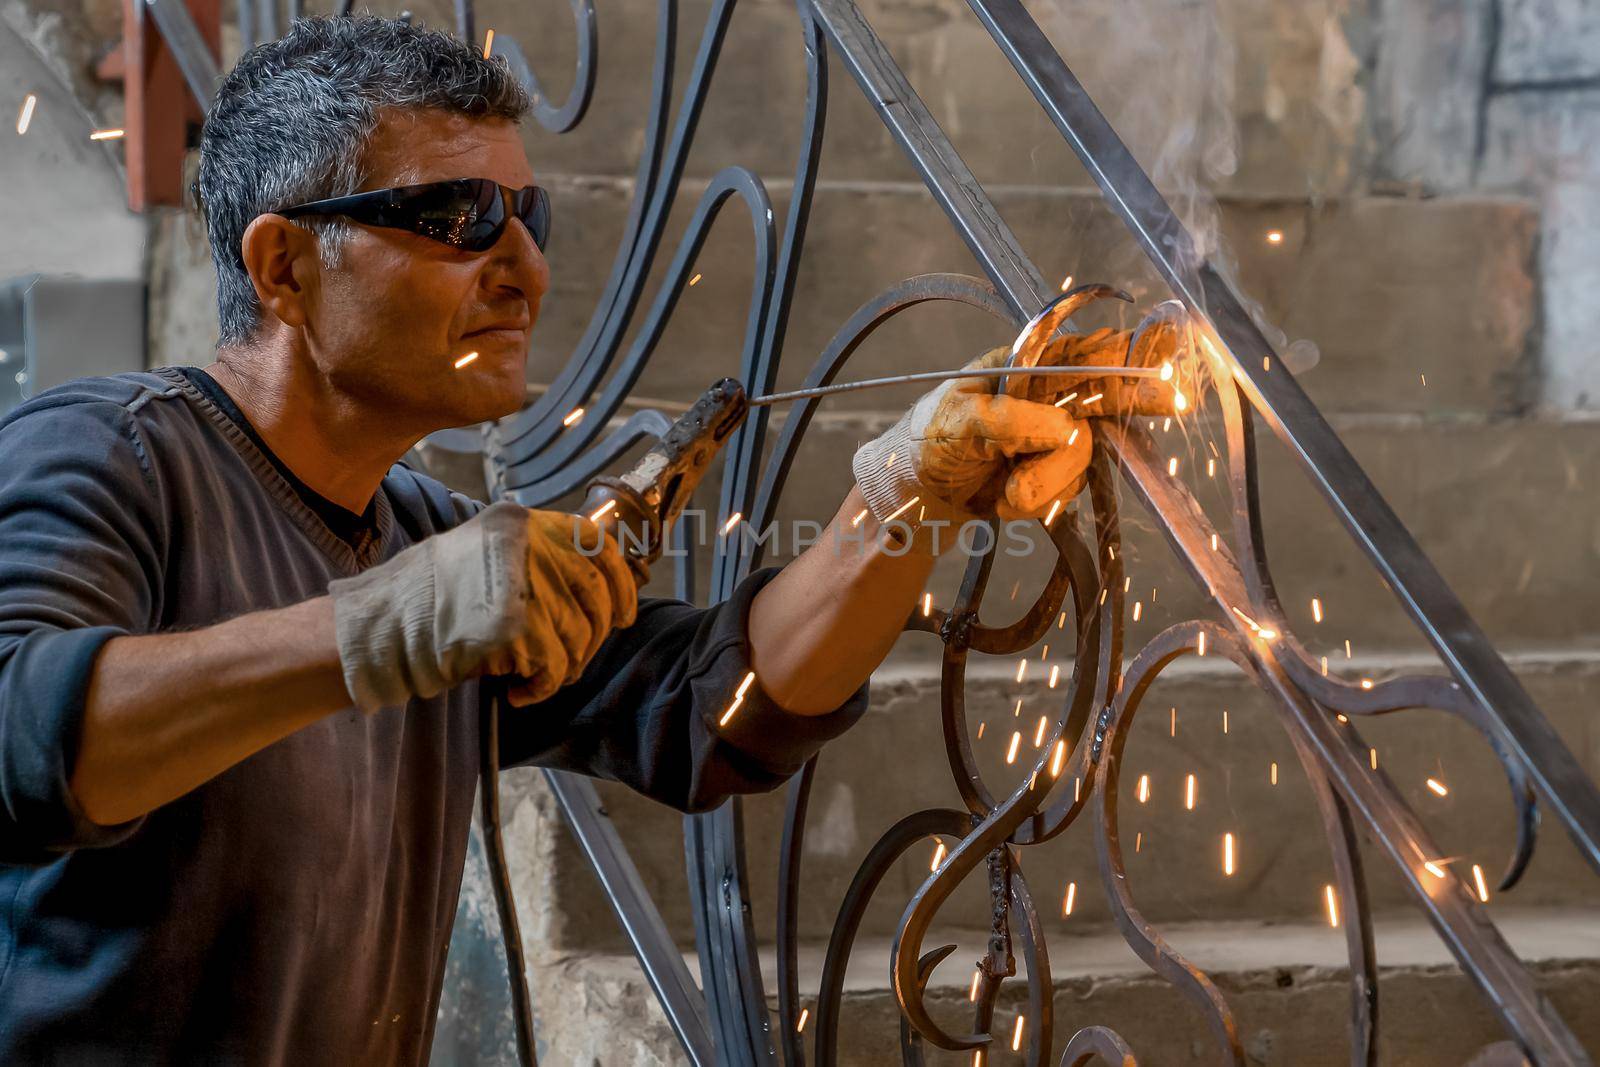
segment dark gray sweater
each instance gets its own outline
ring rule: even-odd
[[[366,717],[350,708],[297,732],[137,822],[112,828],[91,824],[67,786],[94,657],[111,637],[197,627],[322,595],[331,579],[352,574],[468,517],[482,506],[401,465],[389,471],[373,504],[370,536],[341,540],[247,429],[177,370],[72,382],[33,399],[0,423],[0,1063],[423,1063],[428,1053],[464,860],[476,781],[479,685]],[[506,710],[501,721],[502,763],[559,767],[624,782],[648,796],[686,811],[710,809],[732,794],[772,790],[865,710],[866,686],[836,713],[811,719],[786,714],[753,686],[734,721],[719,731],[715,722],[749,667],[744,625],[751,597],[775,570],[746,579],[726,603],[706,610],[668,599],[643,599],[636,625],[611,636],[581,679],[538,707]]]

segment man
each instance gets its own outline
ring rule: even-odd
[[[528,337],[550,277],[540,246],[549,215],[515,126],[529,102],[504,65],[453,39],[391,20],[304,19],[282,40],[250,51],[222,85],[202,138],[200,184],[217,272],[221,338],[215,365],[84,380],[41,394],[0,424],[0,1063],[419,1063],[427,1057],[468,835],[484,678],[502,676],[513,698],[499,725],[504,764],[556,766],[617,780],[687,812],[777,786],[865,710],[867,677],[893,643],[933,564],[926,524],[992,511],[1033,516],[1079,489],[1090,436],[1044,396],[996,395],[981,381],[941,386],[856,458],[857,479],[823,541],[785,569],[757,572],[716,608],[642,599],[617,550],[583,517],[474,503],[396,461],[429,431],[509,415],[523,400]],[[758,678],[727,725],[717,721],[748,670]],[[881,522],[899,510],[911,543],[892,542]]]

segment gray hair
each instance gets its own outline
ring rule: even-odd
[[[197,191],[204,212],[217,278],[220,345],[239,344],[253,335],[260,323],[261,307],[240,255],[243,232],[257,216],[297,204],[357,192],[365,179],[365,148],[384,108],[436,109],[483,117],[519,121],[530,107],[527,94],[501,58],[485,59],[477,47],[397,19],[363,16],[296,19],[285,37],[250,49],[223,81],[203,128]],[[321,257],[332,266],[347,228],[341,221],[308,219],[303,222],[318,231]]]

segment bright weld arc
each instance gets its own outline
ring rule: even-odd
[[[479,358],[479,352],[473,351],[465,354],[454,361],[454,367],[458,370],[473,362]]]

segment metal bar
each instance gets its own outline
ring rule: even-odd
[[[213,50],[207,43],[199,26],[180,0],[144,0],[184,78],[202,114],[207,114],[221,77]]]
[[[1506,741],[1529,770],[1545,804],[1560,819],[1591,866],[1600,872],[1600,793],[1476,624],[1267,342],[1221,275],[1198,256],[1191,236],[1019,0],[967,0],[1143,248],[1148,258],[1193,313],[1210,318],[1235,362],[1236,377],[1253,404],[1290,449],[1459,682],[1503,727]]]
[[[855,4],[846,0],[815,0],[813,8],[839,55],[878,114],[914,166],[981,267],[995,283],[1019,324],[1044,305],[1052,288],[1038,272],[924,104]]]
[[[1083,365],[1022,368],[983,368],[946,371],[918,372],[771,394],[749,399],[750,406],[760,406],[918,382],[933,382],[961,379],[1021,377],[1031,375],[1055,376],[1160,378],[1163,372],[1158,368],[1137,368],[1110,366]]]
[[[705,1001],[665,923],[590,780],[565,772],[547,769],[543,772],[584,854],[599,877],[606,896],[632,946],[649,983],[690,1061],[697,1067],[714,1067],[716,1056]]]

